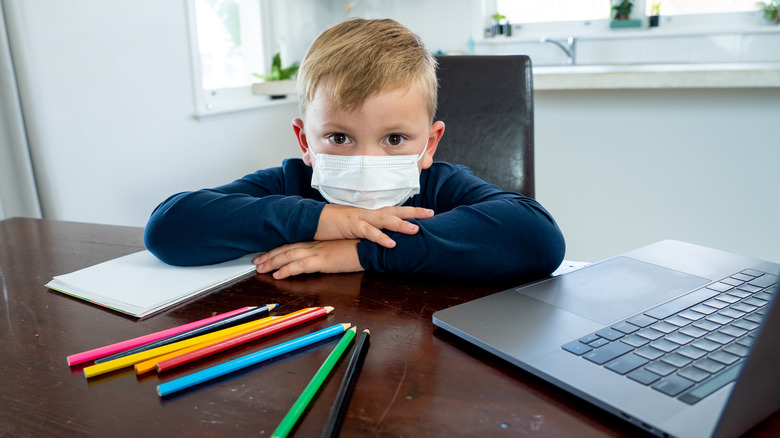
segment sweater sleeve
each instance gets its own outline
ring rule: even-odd
[[[300,182],[308,182],[305,169],[286,162],[284,167],[262,170],[226,185],[220,187],[176,194],[159,205],[151,215],[144,232],[144,242],[147,249],[164,262],[184,266],[212,264],[236,258],[248,253],[267,251],[287,243],[312,240],[315,233],[324,202],[316,199],[310,199],[311,189]]]
[[[547,276],[560,265],[565,253],[565,243],[561,232],[551,215],[535,200],[516,193],[506,192],[477,178],[467,168],[436,162],[433,167],[423,172],[421,179],[422,192],[410,200],[409,205],[431,208],[436,212],[432,218],[415,221],[421,228],[414,236],[394,233],[390,236],[397,242],[396,248],[388,249],[367,241],[359,242],[358,249],[361,265],[368,270],[426,274],[475,280],[526,281]]]

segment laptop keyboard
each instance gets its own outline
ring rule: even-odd
[[[775,292],[774,284],[778,282],[778,276],[747,269],[632,317],[562,346],[563,349],[641,384],[652,388],[692,405],[735,379],[749,351],[768,304]]]

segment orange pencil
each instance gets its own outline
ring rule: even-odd
[[[303,313],[308,312],[316,308],[304,308],[286,315],[270,317],[274,319],[258,320],[255,325],[249,326],[242,330],[235,332],[227,333],[223,336],[196,344],[187,348],[175,350],[159,356],[154,357],[134,365],[137,374],[142,374],[150,371],[154,371],[158,362],[164,360],[170,359],[183,354],[203,348],[209,345],[217,343],[235,336],[242,335],[272,325]]]
[[[307,312],[245,334],[232,336],[220,342],[209,345],[194,351],[182,354],[170,359],[164,360],[157,363],[157,370],[162,372],[176,367],[202,358],[260,338],[326,315],[332,311],[333,307],[328,306],[324,307],[313,308]]]

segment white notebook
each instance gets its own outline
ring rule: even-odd
[[[161,261],[148,251],[144,250],[70,273],[54,277],[46,286],[54,290],[79,298],[137,317],[142,317],[159,311],[249,274],[255,270],[252,260],[257,254],[249,254],[237,259],[213,265],[186,267],[172,266]]]

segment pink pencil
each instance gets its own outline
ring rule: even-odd
[[[117,353],[133,348],[161,339],[181,333],[245,312],[255,307],[243,307],[238,309],[186,324],[132,339],[116,343],[84,352],[71,355],[67,357],[68,365],[72,366]]]

